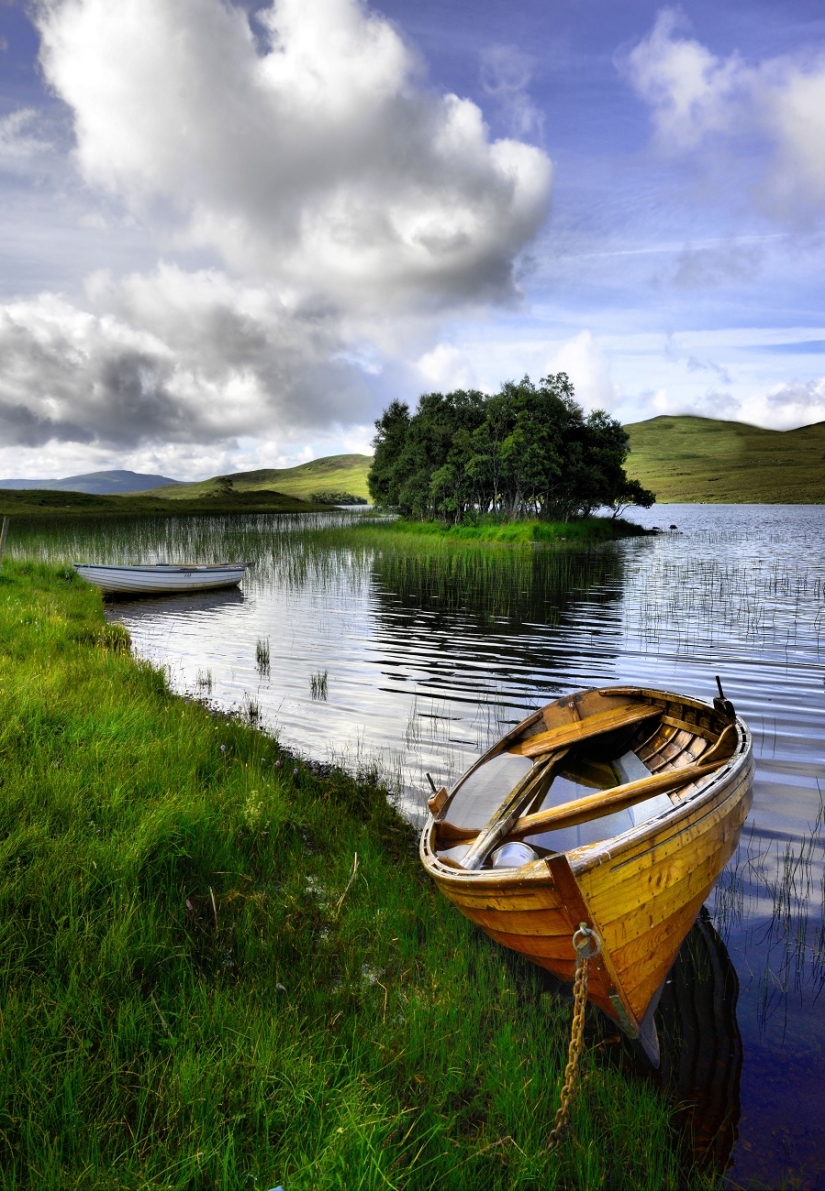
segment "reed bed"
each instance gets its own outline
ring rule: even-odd
[[[622,585],[622,555],[609,543],[570,540],[564,549],[536,549],[529,539],[496,544],[447,534],[410,532],[391,520],[342,512],[293,516],[261,515],[165,518],[75,518],[51,524],[17,517],[10,531],[7,552],[10,558],[65,564],[75,561],[110,562],[216,562],[239,559],[253,565],[257,580],[264,584],[271,578],[298,588],[313,584],[333,595],[338,591],[354,598],[375,580],[383,592],[403,590],[408,601],[417,596],[448,611],[466,607],[488,620],[553,620],[572,595],[586,588],[609,597]],[[500,526],[502,534],[515,528]]]
[[[756,973],[756,1016],[762,1028],[775,1013],[781,1013],[789,995],[801,996],[815,1006],[825,987],[825,793],[819,783],[819,808],[813,822],[800,838],[788,839],[750,827],[744,834],[737,851],[719,881],[712,898],[714,920],[721,936],[726,941],[735,933],[743,935],[752,970]]]
[[[652,566],[647,555],[635,578],[636,594],[626,622],[629,637],[641,637],[648,647],[675,646],[682,652],[716,650],[747,641],[763,656],[767,653],[779,655],[803,642],[814,642],[817,659],[825,658],[825,569],[812,567],[806,559],[796,565],[764,563],[749,557],[727,561],[693,551],[686,555],[656,556]]]
[[[109,562],[219,562],[231,559],[256,563],[277,543],[315,531],[329,534],[353,521],[356,514],[341,513],[259,514],[153,517],[81,516],[49,521],[36,518],[14,517],[9,533],[6,555],[28,560],[69,563],[74,561]]]
[[[300,1189],[671,1187],[704,1180],[680,1170],[667,1104],[651,1085],[597,1062],[601,1023],[592,1015],[585,1077],[568,1140],[552,1155],[545,1150],[565,1056],[570,1004],[540,972],[497,948],[439,899],[420,872],[412,834],[379,784],[298,759],[252,726],[171,694],[162,673],[132,658],[124,630],[105,622],[97,594],[57,565],[8,563],[0,577],[0,759],[0,929],[3,939],[0,973],[0,1186],[7,1188],[270,1188]]]

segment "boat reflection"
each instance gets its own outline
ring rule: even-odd
[[[704,907],[682,945],[664,987],[656,1017],[661,1049],[661,1065],[657,1076],[663,1090],[677,1102],[677,1121],[696,1160],[720,1173],[730,1166],[738,1133],[743,1048],[736,1013],[739,990],[738,977],[725,946]]]
[[[127,614],[132,618],[139,617],[142,612],[153,617],[159,612],[174,614],[187,613],[206,613],[223,611],[234,605],[242,605],[244,601],[243,591],[235,587],[218,589],[214,591],[200,591],[176,594],[148,594],[135,598],[110,595],[107,600],[119,619]]]

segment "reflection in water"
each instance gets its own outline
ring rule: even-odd
[[[745,832],[739,850],[721,878],[715,899],[716,921],[724,937],[745,936],[755,991],[754,1008],[762,1032],[772,1024],[779,1024],[784,1035],[789,1030],[788,993],[803,1003],[807,1001],[813,1010],[825,986],[825,875],[822,871],[822,860],[825,855],[825,788],[821,788],[819,814],[800,840],[790,840],[782,833],[751,825]]]
[[[483,630],[505,623],[523,635],[536,626],[557,624],[563,612],[581,592],[592,592],[601,604],[614,603],[622,591],[624,568],[622,554],[602,549],[565,552],[537,549],[491,550],[476,546],[461,551],[430,554],[389,549],[376,551],[372,571],[380,615],[386,607],[393,617],[393,626],[404,627],[406,618],[414,621],[423,611],[445,622],[455,615]]]
[[[821,807],[825,758],[825,506],[672,506],[633,514],[647,524],[676,522],[680,531],[569,555],[541,549],[448,550],[432,542],[391,550],[374,532],[348,531],[351,514],[56,523],[47,528],[13,526],[9,553],[103,561],[251,560],[242,602],[172,609],[148,604],[114,607],[110,614],[127,626],[139,654],[167,667],[176,690],[203,693],[207,675],[213,700],[226,707],[256,704],[263,723],[296,749],[356,766],[375,758],[408,789],[407,812],[414,815],[429,773],[447,784],[526,711],[573,689],[624,682],[712,697],[720,673],[727,693],[753,732],[756,766],[753,809],[740,846],[708,905],[740,979],[738,1019],[744,1042],[739,1130],[731,1178],[774,1186],[825,1187],[825,1125],[819,1092],[825,1081],[825,1018],[820,994],[825,970],[825,832]],[[262,673],[255,660],[258,640],[270,643],[270,673]],[[312,700],[311,679],[327,674],[327,701]]]
[[[704,908],[684,941],[663,991],[656,1018],[661,1048],[660,1083],[679,1106],[676,1120],[684,1129],[694,1154],[720,1173],[729,1166],[738,1131],[743,1050],[736,1012],[740,984],[729,955]]]
[[[600,607],[600,619],[616,618],[623,582],[623,558],[618,552],[491,551],[478,548],[439,556],[410,554],[392,550],[376,551],[371,568],[374,634],[381,651],[378,661],[390,682],[415,680],[419,694],[432,693],[458,704],[474,704],[484,695],[501,707],[488,744],[527,712],[557,696],[574,681],[575,660],[557,627],[580,618],[583,598]],[[591,649],[609,665],[614,655],[615,640],[604,636],[598,626],[591,633]]]
[[[149,594],[136,598],[129,596],[115,596],[109,597],[110,610],[118,617],[139,616],[147,607],[152,609],[155,614],[176,615],[187,613],[205,614],[222,612],[232,605],[242,605],[244,601],[244,593],[237,587],[207,591],[197,591],[188,593],[166,594]]]

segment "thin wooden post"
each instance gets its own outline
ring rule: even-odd
[[[9,517],[4,515],[2,523],[2,528],[0,531],[0,569],[2,569],[3,560],[8,529],[9,521]]]

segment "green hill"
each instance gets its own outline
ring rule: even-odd
[[[66,515],[172,516],[191,515],[219,515],[243,513],[299,513],[328,510],[330,506],[268,490],[220,493],[174,501],[140,493],[133,495],[105,495],[49,490],[0,490],[0,516],[43,518]]]
[[[228,474],[235,492],[274,491],[306,500],[315,492],[345,492],[368,500],[367,475],[372,462],[371,456],[356,454],[325,457],[289,469],[266,469]],[[181,499],[188,500],[216,493],[217,477],[203,481],[189,484],[178,484],[152,490],[151,495],[172,501]]]
[[[655,492],[660,503],[697,502],[720,503],[825,503],[825,421],[790,431],[767,430],[742,423],[690,416],[662,416],[626,426],[632,449],[626,465],[627,474]]]

